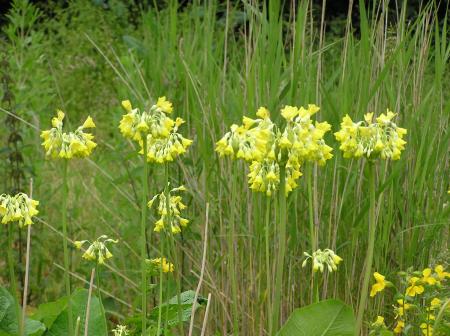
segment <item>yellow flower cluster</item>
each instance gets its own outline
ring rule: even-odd
[[[182,210],[186,208],[186,206],[182,201],[182,197],[178,195],[174,195],[172,194],[181,191],[186,191],[186,187],[182,186],[168,190],[170,187],[170,182],[167,186],[167,190],[165,190],[159,194],[155,195],[148,203],[148,207],[151,208],[156,200],[160,201],[159,202],[157,208],[157,212],[160,217],[155,223],[154,231],[159,232],[164,229],[170,226],[171,232],[174,234],[180,233],[182,227],[186,227],[190,220],[184,218],[180,216]],[[167,203],[167,199],[169,200]]]
[[[162,268],[162,272],[165,273],[170,273],[174,271],[174,267],[173,263],[168,262],[166,258],[164,257],[162,258],[158,258],[147,260],[146,261],[150,263],[153,266],[158,269]]]
[[[439,310],[442,305],[442,301],[439,297],[444,293],[442,283],[450,277],[450,273],[446,272],[441,264],[434,267],[434,271],[430,268],[426,268],[422,271],[409,273],[399,272],[405,278],[402,280],[408,284],[404,294],[398,293],[402,298],[396,300],[397,305],[394,305],[395,321],[392,331],[396,334],[402,334],[406,327],[412,328],[411,324],[406,323],[415,319],[414,316],[422,323],[418,326],[423,335],[428,336],[433,336],[433,326],[435,318],[435,312]],[[392,287],[391,283],[385,279],[385,277],[377,272],[373,273],[376,282],[372,287],[370,296],[374,296],[379,292],[383,291],[387,287]],[[372,330],[370,335],[377,335],[377,331],[382,330],[387,330],[387,326],[375,323],[370,326]],[[418,302],[415,297],[426,292]],[[411,315],[406,319],[407,314]]]
[[[85,244],[89,245],[86,251],[83,253],[82,258],[91,261],[97,261],[98,264],[104,264],[106,260],[113,257],[112,253],[108,250],[107,245],[109,243],[114,243],[114,244],[118,243],[118,240],[109,239],[106,235],[99,236],[92,244],[90,241],[86,240],[79,241],[75,241],[74,244],[77,249],[81,249]]]
[[[380,157],[386,159],[398,160],[406,142],[402,139],[408,130],[397,126],[392,120],[396,114],[387,109],[386,114],[382,114],[373,121],[373,113],[367,113],[364,117],[364,121],[354,123],[351,118],[347,115],[342,119],[341,128],[338,132],[334,133],[337,140],[341,143],[340,148],[344,153],[344,158],[358,158],[364,156],[371,159]]]
[[[322,274],[326,265],[329,272],[337,271],[337,266],[341,263],[343,259],[334,253],[334,251],[327,249],[323,250],[319,249],[311,254],[311,255],[305,251],[304,254],[306,258],[302,264],[302,268],[306,266],[309,259],[311,259],[313,264],[313,271],[315,272],[320,271]]]
[[[19,193],[14,196],[9,195],[5,194],[0,195],[0,215],[2,224],[7,224],[11,222],[17,221],[20,227],[33,224],[32,218],[38,214],[37,205],[40,203],[37,201],[32,199],[27,195],[23,193]]]
[[[188,147],[192,144],[192,140],[184,138],[177,130],[185,121],[180,118],[173,119],[169,117],[173,110],[172,103],[164,97],[160,97],[157,102],[147,110],[141,111],[137,108],[133,109],[129,100],[122,101],[122,105],[127,113],[122,118],[120,122],[119,128],[124,137],[131,139],[139,143],[141,149],[140,154],[144,154],[144,143],[143,139],[147,139],[147,162],[162,163],[172,161],[178,156],[185,153]]]
[[[315,105],[308,105],[308,108],[290,106],[286,106],[280,111],[287,124],[282,131],[271,121],[269,111],[262,106],[255,115],[259,118],[254,119],[244,116],[242,125],[233,124],[230,129],[216,144],[216,150],[220,156],[229,156],[233,158],[242,159],[250,163],[249,169],[248,180],[251,190],[263,192],[269,197],[277,190],[280,182],[280,164],[286,171],[286,194],[297,187],[297,180],[302,174],[299,169],[303,163],[309,161],[322,165],[332,157],[332,148],[324,143],[323,137],[331,128],[327,122],[312,122],[311,117],[320,109]]]
[[[70,159],[76,157],[85,157],[89,156],[97,145],[93,140],[94,136],[90,133],[83,132],[86,129],[95,128],[95,124],[90,116],[86,119],[86,121],[73,132],[68,132],[70,133],[63,132],[63,121],[65,114],[59,109],[56,117],[52,118],[52,128],[41,132],[41,137],[44,140],[42,144],[45,149],[47,157]]]

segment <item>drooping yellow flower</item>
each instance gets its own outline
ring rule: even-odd
[[[421,279],[417,277],[411,277],[409,281],[410,286],[406,289],[406,295],[412,297],[422,294],[424,292],[424,288],[421,283]]]
[[[181,211],[185,209],[186,205],[182,202],[182,197],[173,194],[182,191],[186,191],[186,187],[182,186],[168,190],[170,187],[170,182],[164,191],[154,196],[148,203],[148,207],[151,208],[157,199],[158,201],[157,212],[160,217],[155,223],[154,231],[157,232],[170,228],[170,233],[177,234],[181,232],[181,228],[186,227],[189,222],[188,219],[181,217]]]
[[[443,266],[441,265],[437,265],[435,268],[435,270],[438,280],[442,281],[443,280],[446,278],[450,278],[450,273],[445,271]]]
[[[157,258],[149,260],[151,264],[152,264],[157,268],[163,267],[162,268],[162,272],[165,273],[170,273],[174,271],[174,267],[173,263],[168,262],[166,258],[164,257],[162,258]]]
[[[313,267],[314,272],[320,271],[322,274],[326,266],[330,273],[337,270],[337,266],[344,260],[336,254],[331,249],[327,249],[323,250],[319,249],[313,252],[311,256],[308,252],[303,252],[306,257],[302,264],[302,268],[306,266],[309,259],[311,259]]]
[[[421,280],[424,284],[433,285],[435,285],[437,281],[433,276],[432,278],[432,270],[429,268],[427,268],[422,271],[423,276]]]
[[[424,336],[432,336],[433,334],[433,328],[431,324],[423,323],[420,326],[421,331]]]
[[[404,321],[400,320],[398,321],[397,321],[396,325],[393,331],[394,331],[394,333],[398,334],[402,333],[403,329],[404,329],[405,325]]]
[[[164,112],[168,114],[171,114],[173,110],[173,107],[171,102],[167,100],[165,96],[158,98],[156,105],[159,108]]]
[[[88,117],[84,123],[83,123],[82,127],[85,128],[95,128],[96,126],[93,120],[89,115]]]
[[[113,257],[112,253],[108,250],[107,245],[109,243],[114,243],[114,244],[118,243],[118,240],[110,239],[105,235],[99,237],[92,243],[88,240],[74,241],[74,245],[77,249],[81,249],[85,244],[89,245],[86,251],[83,253],[82,258],[91,261],[96,261],[99,265],[104,264],[106,260]]]
[[[93,140],[94,136],[90,133],[84,132],[85,129],[91,128],[95,128],[95,124],[90,116],[85,121],[85,122],[74,131],[69,133],[63,132],[63,121],[65,114],[60,110],[57,111],[57,116],[52,119],[52,123],[53,129],[41,131],[41,137],[43,141],[42,145],[46,152],[46,156],[54,158],[58,158],[69,159],[78,157],[81,158],[89,156],[97,145]]]
[[[343,118],[341,125],[341,129],[335,133],[336,139],[341,143],[340,148],[343,152],[345,158],[358,158],[364,156],[371,159],[379,158],[386,159],[398,160],[406,142],[402,139],[407,132],[406,129],[398,127],[392,120],[395,115],[392,111],[387,110],[386,114],[382,114],[376,118],[376,122],[373,122],[373,113],[367,113],[364,117],[364,121],[354,123],[351,118],[347,115]]]
[[[383,291],[386,286],[385,276],[384,276],[377,272],[376,271],[373,275],[376,281],[376,283],[372,285],[370,296],[373,297],[379,292]]]
[[[6,224],[17,221],[20,228],[21,227],[33,224],[32,218],[38,214],[37,206],[39,205],[39,202],[30,198],[29,196],[23,193],[19,193],[14,196],[3,194],[0,195],[0,211],[1,223]]]

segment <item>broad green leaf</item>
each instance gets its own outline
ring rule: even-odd
[[[354,336],[355,332],[355,319],[352,309],[339,300],[328,300],[297,309],[293,312],[285,324],[278,333],[279,336]]]
[[[33,316],[33,318],[40,321],[44,323],[47,328],[51,328],[51,327],[60,314],[66,309],[67,305],[67,297],[63,297],[54,302],[45,303],[40,305],[37,310]]]
[[[42,317],[43,321],[52,322],[44,336],[66,336],[68,333],[68,322],[67,303],[56,317],[58,306],[60,309],[63,302],[57,302],[49,304],[41,313],[46,311],[50,314],[46,317]],[[89,322],[89,336],[107,336],[107,329],[105,317],[99,299],[92,295]],[[84,289],[78,289],[73,293],[71,298],[73,319],[74,323],[79,316],[81,320],[80,329],[84,331],[85,320],[86,316],[86,308],[88,295],[88,291]],[[68,301],[65,297],[64,300]]]
[[[158,321],[159,310],[161,306],[161,308],[164,321],[166,326],[172,327],[184,322],[186,322],[190,320],[192,310],[192,306],[194,303],[195,291],[189,290],[180,294],[181,297],[175,296],[165,303],[152,309],[149,316],[150,320],[154,323]],[[199,296],[195,305],[195,310],[207,301],[203,297]]]
[[[18,335],[18,325],[19,325],[17,313],[16,303],[14,299],[10,293],[4,288],[0,286],[0,335]],[[25,326],[25,335],[38,335],[42,334],[45,330],[45,326],[40,322],[26,317]]]

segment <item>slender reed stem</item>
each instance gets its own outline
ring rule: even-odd
[[[74,331],[73,326],[72,306],[71,299],[71,292],[70,277],[69,273],[70,271],[69,256],[68,245],[67,222],[67,209],[68,187],[68,160],[63,158],[63,174],[62,207],[62,220],[63,240],[64,262],[64,278],[66,293],[68,300],[68,335],[73,336]]]
[[[206,262],[207,247],[208,239],[208,235],[209,213],[209,205],[207,202],[206,207],[205,229],[204,232],[204,242],[202,260],[200,276],[199,280],[195,294],[192,307],[189,331],[189,336],[192,336],[196,307],[198,297],[203,280]]]
[[[31,239],[31,225],[28,225],[27,231],[26,254],[25,276],[22,303],[22,314],[20,319],[19,330],[19,334],[20,336],[24,335],[26,314],[27,301],[28,297],[29,270],[30,264]],[[32,198],[33,190],[33,180],[30,178],[29,197]]]
[[[158,306],[159,304],[158,311],[158,318],[157,331],[156,335],[160,335],[161,328],[162,322],[162,312],[163,292],[163,275],[164,277],[163,270],[163,261],[164,245],[163,238],[164,232],[161,232],[160,237],[160,255],[161,261],[160,265],[159,282],[159,299]]]
[[[309,223],[310,237],[310,241],[311,253],[317,250],[317,234],[315,229],[314,216],[314,209],[312,185],[312,177],[313,171],[311,167],[309,167],[307,173],[307,179],[308,201]],[[311,274],[312,291],[312,303],[317,303],[319,300],[318,279],[315,275],[315,273],[311,267],[312,275]],[[310,266],[313,267],[313,264]]]
[[[142,333],[145,333],[147,326],[146,322],[147,314],[147,280],[146,265],[145,261],[147,256],[147,250],[146,227],[147,210],[148,188],[147,178],[148,176],[147,147],[147,138],[145,135],[143,138],[143,154],[144,168],[142,174],[142,192],[141,215],[141,280],[142,304],[141,303],[142,315]]]
[[[206,306],[204,318],[201,332],[201,336],[204,336],[206,331],[206,327],[209,313],[209,310],[211,302],[211,298],[212,296],[210,292],[208,295],[207,302],[207,306]]]
[[[235,336],[239,335],[238,304],[236,275],[235,262],[235,239],[236,235],[235,230],[235,219],[237,191],[237,186],[236,179],[232,178],[231,181],[231,193],[230,222],[230,231],[228,235],[228,247],[230,250],[228,261],[229,267],[229,273],[228,273],[231,278],[232,292],[232,300],[233,330],[233,335]]]
[[[91,304],[91,301],[93,286],[95,274],[95,268],[96,267],[92,268],[91,273],[89,287],[87,304],[86,309],[85,325],[84,336],[88,336],[88,331]]]
[[[356,332],[361,334],[363,321],[363,317],[365,310],[367,300],[369,284],[371,273],[372,267],[374,246],[376,229],[376,223],[375,212],[376,208],[375,193],[375,168],[373,163],[368,162],[368,172],[369,194],[370,205],[369,210],[369,228],[368,245],[366,258],[365,263],[365,271],[363,281],[363,285],[361,291],[357,315]]]
[[[272,290],[271,285],[272,281],[271,280],[272,274],[270,264],[271,260],[270,251],[270,219],[271,201],[271,197],[266,197],[265,212],[265,254],[266,262],[265,260],[266,266],[266,280],[267,302],[266,304],[267,308],[267,316],[266,320],[268,321],[268,330],[271,330],[272,326]]]
[[[269,332],[270,335],[274,335],[278,331],[282,309],[281,308],[281,303],[283,288],[283,280],[284,264],[286,244],[286,228],[287,224],[286,220],[287,214],[286,203],[285,180],[286,171],[284,165],[280,165],[280,186],[278,196],[278,201],[277,205],[278,209],[279,224],[278,239],[278,249],[275,279],[273,313],[273,319],[272,328]]]
[[[20,319],[20,310],[19,301],[16,296],[17,294],[17,284],[15,276],[14,264],[13,255],[13,229],[11,223],[9,223],[7,228],[8,232],[8,243],[7,256],[9,269],[10,279],[10,289],[16,304],[16,313],[18,318]]]

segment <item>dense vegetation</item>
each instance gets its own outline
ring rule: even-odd
[[[311,7],[307,0],[282,6],[278,1],[245,1],[241,2],[195,1],[180,8],[177,1],[142,9],[125,1],[109,1],[106,7],[94,1],[74,1],[45,15],[25,0],[16,0],[4,21],[0,44],[0,86],[2,194],[30,193],[30,181],[32,177],[32,198],[40,202],[32,225],[28,299],[28,315],[50,327],[43,303],[56,301],[66,294],[64,274],[69,274],[75,302],[85,303],[85,293],[74,288],[88,288],[92,266],[70,242],[95,239],[103,234],[120,242],[108,246],[114,256],[96,270],[103,293],[93,304],[101,320],[103,305],[106,312],[108,331],[121,324],[140,335],[142,245],[141,220],[144,164],[138,143],[123,137],[118,127],[126,111],[120,102],[127,100],[142,109],[150,107],[163,95],[173,103],[171,118],[181,117],[186,121],[179,132],[193,141],[186,153],[167,165],[147,164],[148,200],[165,190],[167,180],[173,187],[185,185],[183,215],[190,223],[165,243],[152,231],[159,215],[149,208],[146,215],[147,258],[160,257],[163,247],[176,266],[171,275],[148,271],[148,319],[161,318],[165,335],[188,333],[193,300],[201,304],[195,316],[193,335],[201,333],[206,310],[205,335],[263,335],[276,332],[296,308],[324,299],[340,299],[356,313],[364,286],[365,258],[370,246],[368,219],[373,207],[376,228],[372,271],[383,275],[401,291],[415,273],[421,279],[423,270],[441,265],[448,270],[449,188],[449,42],[447,16],[431,2],[419,8],[413,19],[408,16],[406,2],[399,1],[395,11],[376,1],[366,8],[360,0],[356,23],[351,12],[343,22],[325,22],[320,7]],[[286,105],[303,106],[314,103],[321,108],[313,118],[331,124],[331,131],[323,135],[334,156],[323,167],[313,163],[302,164],[298,187],[288,194],[283,207],[282,197],[252,191],[247,185],[248,164],[217,155],[216,144],[233,124],[240,124],[244,115],[255,119],[259,106],[267,107],[274,122],[282,126],[284,120],[279,111]],[[405,148],[399,160],[379,160],[373,164],[364,159],[344,158],[333,133],[339,131],[342,118],[348,113],[354,121],[363,120],[366,112],[384,113],[388,108],[396,113],[395,122],[407,131]],[[95,122],[94,136],[97,146],[88,158],[70,160],[66,180],[62,161],[46,158],[39,132],[49,128],[58,108],[65,112],[64,126],[73,131],[90,115]],[[399,297],[389,284],[382,294],[367,298],[362,335],[388,332],[371,323],[382,315],[388,330],[395,330],[399,319],[392,306]],[[14,224],[2,225],[1,250],[11,251],[18,285],[15,295],[22,302],[26,263],[27,229]],[[302,267],[306,255],[319,248],[332,250],[343,260],[336,271],[313,276],[310,267]],[[11,283],[6,251],[0,260],[0,280],[3,296],[7,298]],[[408,335],[426,334],[419,318],[401,332]],[[449,317],[444,307],[435,335],[448,333]],[[442,307],[449,298],[445,274],[438,285]],[[63,236],[69,237],[69,273],[64,272]],[[192,297],[201,277],[202,281],[199,297]],[[63,234],[63,214],[67,214],[67,234]],[[373,204],[369,185],[373,174],[374,187]],[[2,328],[0,315],[0,335],[15,333]],[[101,327],[89,335],[105,335]],[[203,245],[207,245],[202,273]],[[159,305],[173,298],[176,304]],[[177,325],[181,316],[186,323]]]

